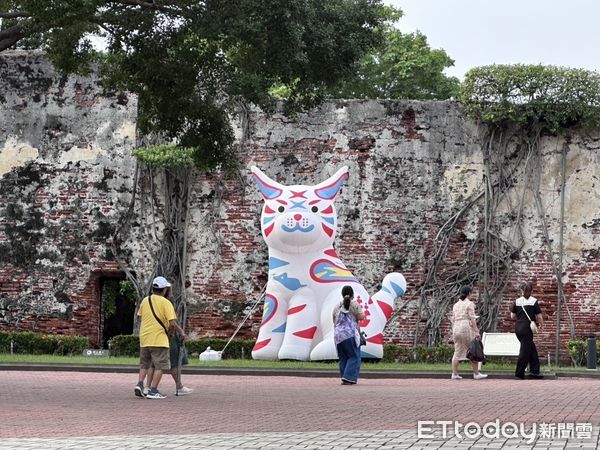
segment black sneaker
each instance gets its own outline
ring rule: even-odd
[[[135,396],[143,398],[145,397],[144,393],[143,384],[139,384],[139,383],[135,386],[134,391]]]

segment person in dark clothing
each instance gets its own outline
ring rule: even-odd
[[[532,291],[532,287],[530,283],[526,282],[521,285],[522,296],[515,300],[511,309],[511,318],[516,319],[515,330],[516,335],[520,342],[520,350],[516,367],[515,376],[520,379],[525,379],[525,371],[528,365],[530,371],[529,378],[544,378],[540,373],[540,364],[537,350],[533,339],[534,337],[531,322],[534,322],[538,329],[542,326],[543,320],[539,303],[535,297],[531,296]]]

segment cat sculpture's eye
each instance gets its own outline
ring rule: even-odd
[[[317,213],[318,211],[318,210],[317,206],[312,206],[311,210],[313,213]]]
[[[279,212],[282,213],[286,210],[285,209],[284,206],[279,206],[278,209]]]

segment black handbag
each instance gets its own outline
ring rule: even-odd
[[[466,357],[470,360],[474,362],[481,362],[485,363],[485,358],[483,346],[482,342],[480,338],[476,338],[471,341]]]
[[[366,334],[362,331],[359,330],[359,337],[360,341],[359,345],[361,346],[365,346],[366,344]]]

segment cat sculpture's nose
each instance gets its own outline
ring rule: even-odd
[[[300,221],[302,219],[302,215],[300,214],[296,214],[293,216],[296,221]]]

